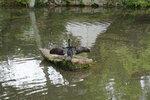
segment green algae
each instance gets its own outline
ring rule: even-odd
[[[87,64],[73,63],[70,61],[66,61],[65,59],[61,60],[57,58],[52,58],[48,56],[43,57],[48,61],[52,63],[53,64],[54,64],[58,67],[65,70],[75,71],[76,70],[88,68],[92,66],[92,62]]]

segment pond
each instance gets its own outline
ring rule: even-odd
[[[119,9],[110,9],[99,8],[95,9],[91,8],[70,8],[59,7],[55,8],[48,8],[26,9],[0,9],[0,99],[5,100],[50,100],[150,100],[150,12],[143,10]],[[39,48],[46,48],[50,49],[56,46],[66,46],[69,38],[70,37],[72,45],[80,45],[89,47],[92,51],[86,55],[94,60],[94,62],[91,68],[80,71],[71,72],[60,69],[44,60],[39,52]]]

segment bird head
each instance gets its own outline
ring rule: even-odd
[[[70,41],[72,40],[68,39],[68,47],[72,46],[70,44]]]

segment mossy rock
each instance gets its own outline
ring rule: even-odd
[[[51,63],[52,63],[59,67],[60,68],[67,70],[73,70],[71,71],[76,70],[87,68],[90,67],[93,61],[94,60],[83,57],[79,56],[74,56],[71,61],[66,61],[65,58],[66,60],[66,56],[53,54],[50,54],[48,49],[40,49],[40,51],[43,57]]]

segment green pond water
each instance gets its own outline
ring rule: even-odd
[[[0,100],[150,100],[150,12],[143,10],[119,9],[108,9],[100,8],[96,9],[88,8],[38,8],[36,9],[0,9]],[[92,58],[94,62],[91,68],[84,70],[72,72],[59,69],[55,66],[45,61],[39,52],[39,48],[46,48],[50,49],[56,46],[66,46],[69,38],[72,40],[72,45],[80,45],[88,47],[92,50],[88,54],[88,58]]]

